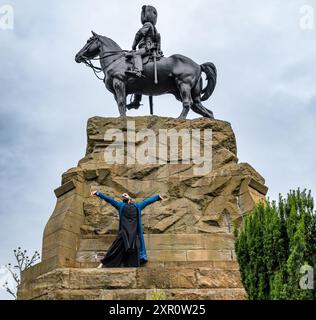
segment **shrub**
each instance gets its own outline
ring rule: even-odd
[[[316,289],[301,289],[300,284],[302,278],[301,267],[307,265],[316,268],[316,219],[313,199],[310,192],[298,190],[290,191],[285,199],[280,196],[278,203],[274,202],[259,203],[255,208],[252,213],[246,216],[240,229],[235,232],[237,237],[235,247],[243,284],[248,294],[248,299],[316,299]]]

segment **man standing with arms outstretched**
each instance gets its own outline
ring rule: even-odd
[[[122,201],[120,202],[98,191],[91,192],[91,196],[97,196],[114,206],[119,212],[119,226],[118,235],[107,252],[106,256],[101,261],[102,264],[98,267],[139,267],[141,263],[145,263],[148,261],[142,229],[141,216],[141,211],[147,206],[163,198],[159,194],[137,203],[133,202],[132,198],[126,193],[122,193]]]

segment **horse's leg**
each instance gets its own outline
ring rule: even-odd
[[[126,105],[126,108],[129,110],[135,108],[133,109],[138,109],[140,107],[140,103],[142,99],[142,95],[140,94],[134,94],[134,97],[132,102]]]
[[[126,89],[125,84],[123,81],[116,79],[114,79],[113,82],[113,86],[115,91],[115,95],[119,110],[120,116],[126,116]]]
[[[210,110],[209,110],[202,105],[201,100],[202,83],[199,81],[195,87],[193,88],[192,93],[193,103],[191,107],[192,111],[193,111],[205,117],[214,119],[213,112]]]
[[[193,102],[192,100],[191,93],[191,88],[189,84],[183,83],[179,83],[178,86],[180,93],[182,101],[183,107],[183,109],[179,117],[179,119],[186,119],[188,113]]]

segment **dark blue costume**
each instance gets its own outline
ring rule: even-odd
[[[123,266],[132,267],[136,267],[140,264],[148,261],[144,239],[143,234],[141,218],[141,211],[147,206],[161,199],[159,194],[137,203],[133,203],[129,204],[124,202],[119,202],[108,196],[96,191],[96,195],[112,205],[119,211],[119,227],[118,236],[109,249],[105,257],[102,261],[103,265],[107,267],[118,267]]]

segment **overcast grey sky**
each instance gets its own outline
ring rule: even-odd
[[[0,1],[0,9],[3,4],[11,4],[14,9],[14,30],[0,30],[0,141],[1,145],[0,170],[1,183],[0,188],[0,267],[12,259],[12,250],[19,245],[31,251],[41,250],[42,231],[57,202],[52,191],[60,185],[61,173],[76,165],[85,152],[86,142],[85,126],[88,118],[94,116],[118,116],[118,111],[112,96],[87,68],[74,62],[74,55],[91,35],[90,30],[110,37],[125,49],[130,49],[135,33],[140,28],[140,12],[142,4],[154,4],[158,10],[157,28],[162,36],[162,48],[166,56],[176,53],[184,54],[199,63],[210,61],[216,64],[218,71],[218,84],[213,96],[205,105],[213,111],[216,118],[231,122],[237,138],[239,160],[250,164],[265,177],[271,199],[276,199],[279,192],[286,194],[289,189],[298,187],[312,189],[316,193],[316,126],[316,85],[316,29],[305,30],[300,27],[302,5],[311,5],[316,12],[316,1],[306,0],[194,0],[163,0],[146,2],[135,0],[104,1],[98,0],[54,0]],[[171,96],[155,98],[155,114],[176,117],[181,113],[181,105]],[[129,115],[145,115],[149,112],[146,100],[145,106]],[[0,289],[0,298],[8,297]],[[197,115],[190,113],[191,119]]]

